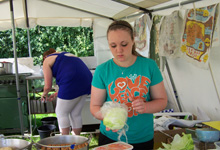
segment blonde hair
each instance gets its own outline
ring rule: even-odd
[[[114,31],[120,29],[118,30],[123,30],[127,31],[130,35],[132,40],[134,41],[134,32],[132,27],[127,21],[121,20],[117,20],[119,21],[115,21],[110,24],[107,30],[107,35],[108,37],[108,33],[111,31]],[[136,47],[134,42],[132,49],[132,54],[136,56],[142,56],[136,51]]]

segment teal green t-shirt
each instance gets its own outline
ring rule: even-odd
[[[95,71],[93,78],[92,85],[97,88],[102,89],[106,89],[107,93],[106,100],[104,101],[113,101],[126,104],[128,107],[128,120],[127,118],[128,131],[126,131],[126,135],[128,139],[128,143],[134,144],[137,143],[142,143],[153,139],[154,134],[153,123],[153,114],[139,114],[133,110],[131,103],[128,97],[131,96],[135,98],[142,98],[143,100],[150,101],[150,96],[149,89],[150,87],[159,83],[163,80],[161,73],[157,65],[154,60],[147,58],[141,57],[137,57],[136,62],[131,66],[126,68],[120,67],[114,63],[113,59],[110,60],[98,66]],[[100,132],[105,135],[109,138],[116,141],[118,140],[118,133],[110,131],[106,131],[106,127],[103,125],[103,121],[101,121],[100,128]],[[126,142],[126,139],[123,135],[120,140]]]

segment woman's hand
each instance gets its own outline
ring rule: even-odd
[[[106,126],[106,131],[110,131],[111,129],[107,127]],[[112,132],[117,132],[119,130],[114,129],[116,130],[112,130]]]
[[[146,103],[143,99],[139,99],[141,98],[135,100],[133,97],[129,97],[129,100],[132,101],[132,106],[134,110],[140,114],[142,114],[146,112]]]
[[[57,95],[57,91],[55,94],[54,92],[51,96],[50,94],[48,101],[52,101],[56,99]]]
[[[47,102],[48,98],[48,96],[42,95],[41,98],[41,102]]]

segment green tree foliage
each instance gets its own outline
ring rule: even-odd
[[[72,53],[77,56],[80,57],[90,56],[94,56],[93,37],[93,31],[91,28],[81,27],[50,27],[36,26],[35,28],[29,29],[30,36],[30,40],[32,55],[34,59],[34,65],[38,64],[41,65],[43,52],[44,52],[50,48],[54,48],[58,51],[64,51]],[[0,31],[0,58],[13,58],[14,56],[13,51],[12,30],[8,30],[6,31]],[[27,30],[25,29],[21,29],[17,28],[15,32],[16,34],[16,43],[17,57],[29,57],[28,47]]]

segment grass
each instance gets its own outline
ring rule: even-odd
[[[98,146],[98,134],[96,133],[88,133],[90,132],[86,133],[85,132],[80,135],[83,136],[84,136],[88,138],[92,138],[91,139],[89,146],[89,150],[91,150],[96,147]],[[56,117],[56,114],[54,113],[50,113],[52,114],[35,114],[35,117],[33,114],[32,119],[33,117],[32,121],[32,125],[34,125],[35,123],[36,120],[36,125],[38,127],[42,125],[41,120],[42,118],[47,117]],[[37,129],[36,128],[33,132],[33,136],[32,134],[31,138],[35,144],[36,143],[37,143],[40,139]],[[33,145],[32,150],[36,150],[36,149]],[[57,126],[57,132],[58,130],[58,124]],[[36,117],[36,119],[33,118]]]

